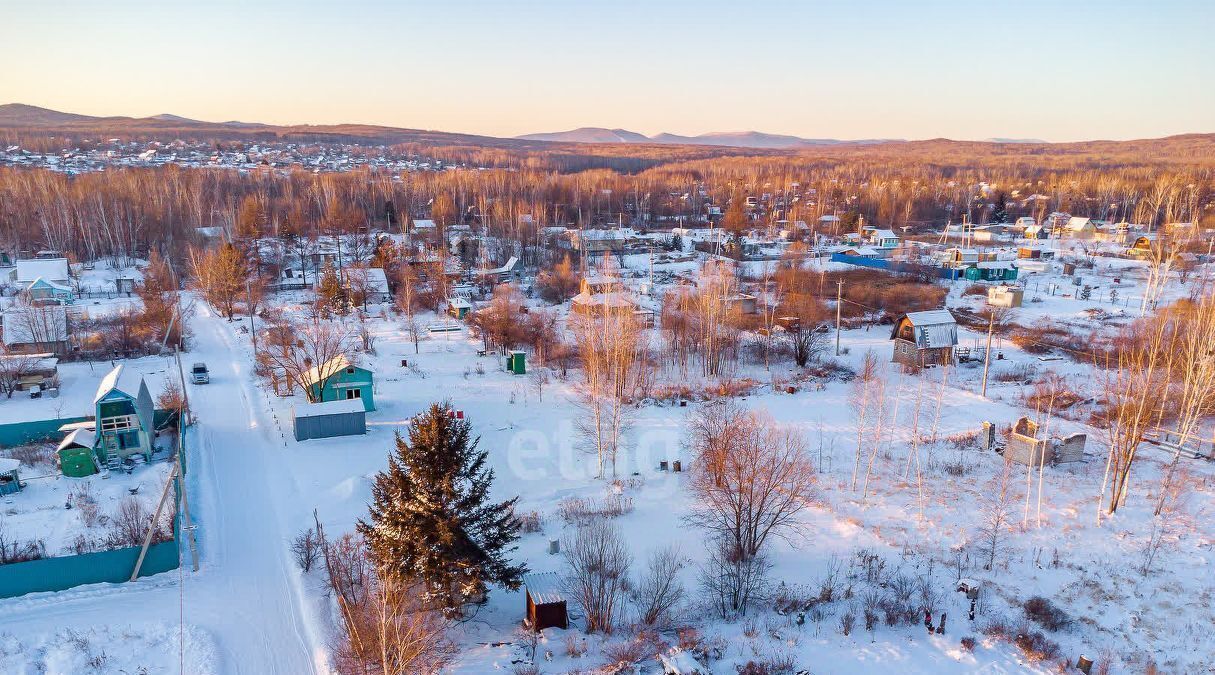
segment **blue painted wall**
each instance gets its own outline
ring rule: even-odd
[[[48,439],[61,440],[63,434],[57,430],[64,424],[86,421],[92,419],[91,417],[71,417],[67,418],[28,421],[5,424],[0,424],[0,448],[17,446]]]
[[[0,565],[0,598],[9,598],[36,592],[59,591],[86,584],[101,583],[121,583],[129,580],[140,550],[139,546],[71,556],[55,557],[26,562]],[[141,568],[140,577],[156,574],[176,569],[180,563],[178,539],[151,545]]]

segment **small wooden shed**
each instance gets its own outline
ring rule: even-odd
[[[552,627],[568,629],[568,619],[566,602],[560,591],[560,576],[555,572],[536,572],[522,575],[526,599],[526,620],[532,629],[538,631]]]
[[[345,399],[309,404],[297,404],[293,409],[293,424],[295,440],[300,441],[313,439],[366,434],[365,410],[362,401],[357,399]]]
[[[1014,308],[1022,306],[1024,291],[1020,288],[1003,285],[989,288],[987,294],[987,304],[994,307],[999,307]]]
[[[894,341],[893,361],[909,366],[922,367],[933,365],[949,364],[953,363],[953,351],[958,343],[958,330],[955,318],[947,309],[906,313],[896,321],[890,339]]]
[[[12,494],[21,491],[21,486],[18,473],[20,467],[20,461],[12,458],[0,458],[0,495]]]

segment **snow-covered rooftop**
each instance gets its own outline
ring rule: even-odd
[[[69,266],[66,258],[39,258],[35,259],[16,260],[14,264],[16,269],[16,281],[20,283],[30,283],[41,277],[49,281],[66,281],[69,277]]]
[[[365,412],[365,407],[361,399],[344,399],[332,401],[313,403],[298,403],[293,408],[293,414],[295,418],[305,418],[361,412]]]
[[[531,597],[533,603],[540,605],[565,602],[560,590],[560,576],[555,572],[534,572],[523,575],[523,583],[527,592]]]
[[[66,309],[62,304],[24,308],[4,313],[0,323],[3,328],[3,343],[9,346],[26,344],[59,342],[67,340],[68,335]]]

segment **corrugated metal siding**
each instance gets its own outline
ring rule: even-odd
[[[365,412],[351,412],[341,414],[306,417],[297,417],[293,419],[295,440],[300,441],[313,439],[366,434]]]

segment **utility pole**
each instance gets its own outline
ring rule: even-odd
[[[148,525],[137,560],[129,581],[134,582],[138,577],[162,512],[166,503],[170,490],[174,483],[178,471],[176,463],[171,470],[169,477],[162,492],[157,508]]]
[[[249,280],[246,280],[246,291],[247,293],[246,308],[249,314],[250,328],[254,357],[255,361],[257,357],[257,347],[256,334],[254,322],[254,313],[251,292],[251,288]]]
[[[192,558],[192,568],[196,573],[199,568],[199,560],[194,529],[189,509],[186,486],[183,479],[184,473],[181,457],[185,450],[184,431],[186,424],[179,414],[178,425],[178,445],[175,465],[178,487],[181,499],[184,525],[181,529],[182,533],[188,537]],[[186,389],[184,374],[179,349],[175,353],[182,389],[184,397]],[[188,398],[184,398],[184,407],[188,413]]]
[[[994,312],[989,315],[989,328],[987,336],[982,387],[982,396],[986,397],[990,359],[992,336],[994,325]]]
[[[836,356],[840,355],[841,314],[842,304],[842,287],[843,281],[841,279],[837,281],[837,297],[836,346],[835,352]]]

